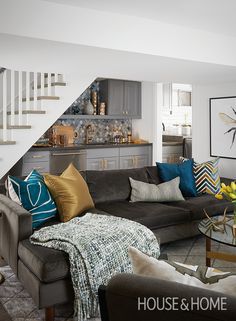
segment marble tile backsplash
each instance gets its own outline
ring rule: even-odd
[[[91,131],[92,143],[109,143],[114,141],[114,137],[117,135],[127,138],[128,132],[132,130],[132,120],[130,119],[113,120],[109,119],[110,120],[103,119],[99,120],[99,119],[94,120],[86,119],[66,119],[62,120],[58,120],[54,125],[62,125],[67,126],[65,125],[73,126],[75,131],[75,136],[74,143],[77,144],[85,143],[86,137],[86,127],[91,124]]]

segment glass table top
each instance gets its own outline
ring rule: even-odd
[[[207,218],[202,220],[199,224],[198,227],[199,231],[207,237],[218,242],[228,245],[232,246],[236,246],[236,237],[234,237],[233,232],[233,228],[232,228],[234,220],[233,219],[233,214],[231,215],[227,215],[227,221],[225,225],[216,225],[223,229],[223,231],[218,231],[214,229],[211,225],[211,221]],[[221,215],[219,216],[212,217],[212,221],[216,223],[217,222],[221,221],[224,217]]]

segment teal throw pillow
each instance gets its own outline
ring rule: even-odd
[[[159,175],[162,181],[165,182],[169,181],[179,176],[180,178],[180,189],[184,197],[193,197],[197,196],[197,194],[194,175],[193,172],[193,160],[188,160],[184,162],[179,164],[175,163],[156,163],[157,165]]]
[[[35,170],[34,169],[24,181],[16,177],[8,176],[8,193],[10,198],[14,201],[21,205],[32,214],[32,227],[36,228],[52,218],[56,216],[57,210],[55,203],[52,198],[49,192],[45,183],[42,175]]]

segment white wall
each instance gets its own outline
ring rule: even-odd
[[[219,97],[232,96],[236,95],[236,83],[225,83],[225,84],[210,86],[200,86],[194,85],[193,87],[192,104],[193,108],[192,109],[193,117],[192,121],[193,125],[192,133],[193,141],[193,157],[197,162],[201,162],[206,161],[210,159],[210,139],[209,116],[209,98],[215,97]],[[236,178],[236,159],[227,159],[221,158],[219,165],[220,172],[221,177]]]
[[[162,157],[162,136],[161,113],[161,109],[158,105],[158,84],[150,82],[142,82],[142,119],[137,120],[133,120],[132,125],[133,134],[134,138],[140,138],[148,141],[153,144],[153,165],[157,161],[161,161]]]

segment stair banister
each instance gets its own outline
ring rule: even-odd
[[[3,97],[2,101],[3,105],[3,114],[2,114],[3,130],[2,137],[4,142],[8,141],[7,140],[7,74],[6,69],[3,73],[3,86],[2,84],[3,92]]]
[[[48,96],[51,96],[51,73],[48,73]]]
[[[22,125],[22,109],[23,111],[22,106],[22,71],[18,71],[18,124],[19,126]]]
[[[44,95],[45,87],[45,77],[44,73],[41,73],[40,76],[40,91],[42,97]]]
[[[25,109],[28,110],[30,109],[30,72],[26,71],[25,74],[25,80],[26,84],[25,82],[26,88],[26,96]]]
[[[37,97],[37,72],[34,72],[33,75],[33,109],[36,110],[37,110],[37,104],[38,106]]]
[[[13,126],[15,125],[15,71],[13,70],[12,69],[10,73],[11,80],[10,97],[10,125]]]

